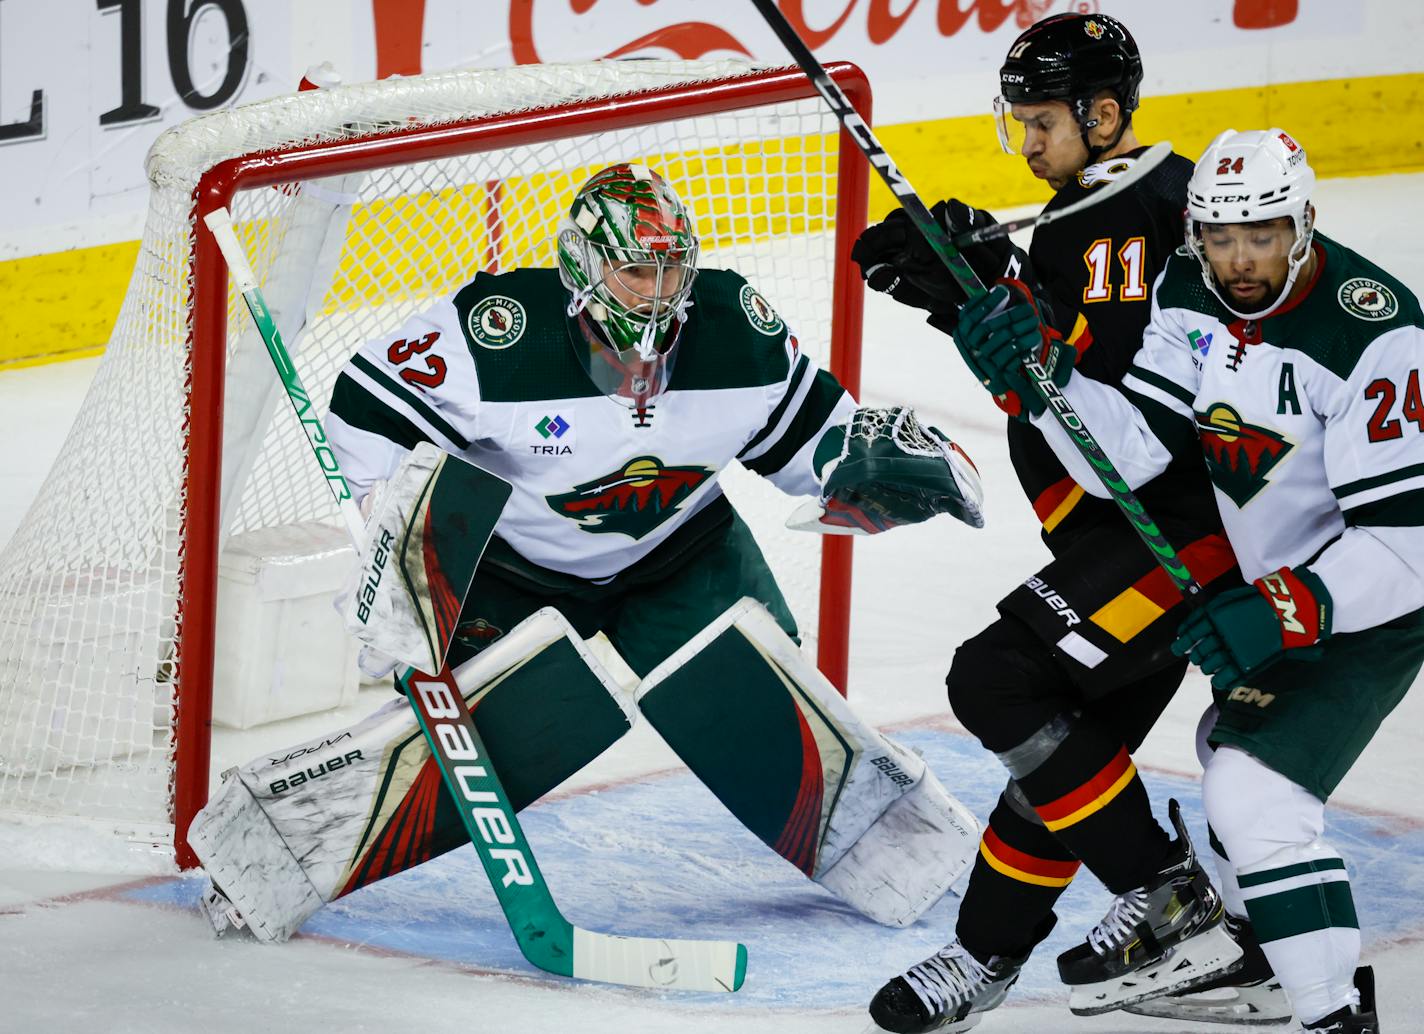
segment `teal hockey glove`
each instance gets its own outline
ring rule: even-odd
[[[1030,290],[1022,282],[1004,279],[983,295],[967,303],[961,311],[953,336],[962,357],[983,385],[997,397],[1014,395],[1028,413],[1036,414],[1044,411],[1044,403],[1021,366],[1026,359],[1036,359],[1060,388],[1071,378],[1077,351],[1042,322],[1038,308]]]
[[[1318,644],[1330,636],[1332,601],[1323,581],[1306,567],[1285,568],[1257,579],[1249,586],[1224,592],[1195,611],[1182,623],[1171,649],[1178,656],[1185,656],[1210,678],[1214,690],[1227,691],[1242,684],[1285,656],[1295,660],[1315,660],[1323,653]]]

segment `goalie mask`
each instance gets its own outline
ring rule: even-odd
[[[1186,244],[1200,264],[1205,284],[1230,312],[1243,319],[1261,319],[1275,311],[1287,298],[1311,252],[1314,213],[1309,201],[1316,182],[1303,146],[1278,127],[1262,131],[1225,131],[1212,142],[1196,165],[1187,188]],[[1283,283],[1278,287],[1267,271],[1283,270]],[[1282,231],[1274,220],[1289,218],[1291,231]]]
[[[572,292],[567,312],[578,320],[586,347],[579,356],[595,383],[608,394],[639,406],[664,389],[669,379],[679,331],[689,309],[699,247],[688,212],[676,194],[657,173],[637,164],[620,164],[597,173],[580,189],[557,235],[557,250],[561,282]]]

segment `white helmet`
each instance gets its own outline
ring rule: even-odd
[[[1316,177],[1309,165],[1304,147],[1281,129],[1273,128],[1262,131],[1225,131],[1215,138],[1197,163],[1187,186],[1186,243],[1201,265],[1205,283],[1229,311],[1244,319],[1259,319],[1273,312],[1288,296],[1310,252],[1313,223],[1309,203]],[[1251,223],[1290,216],[1295,228],[1295,239],[1289,254],[1288,276],[1280,295],[1261,310],[1247,313],[1234,308],[1212,272],[1201,245],[1201,224]]]

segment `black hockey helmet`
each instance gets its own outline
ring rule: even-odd
[[[1012,105],[1059,100],[1067,103],[1077,120],[1087,146],[1087,133],[1097,122],[1090,117],[1095,96],[1104,89],[1113,92],[1124,114],[1123,127],[1139,105],[1143,68],[1137,44],[1123,24],[1110,16],[1071,13],[1052,16],[1033,24],[1015,40],[1000,71],[1000,98],[995,109],[1006,109]],[[1089,146],[1090,161],[1103,149]],[[1001,126],[1001,142],[1013,153]]]

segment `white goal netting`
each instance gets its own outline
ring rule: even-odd
[[[760,81],[746,65],[637,61],[453,72],[296,94],[206,115],[162,135],[148,157],[151,199],[137,266],[104,359],[59,458],[0,561],[0,817],[74,818],[121,831],[138,841],[172,842],[174,798],[191,774],[178,771],[178,714],[206,691],[194,655],[202,615],[214,607],[211,562],[191,534],[199,517],[217,522],[219,541],[264,528],[340,521],[238,297],[229,292],[222,402],[193,393],[207,351],[223,348],[194,317],[195,192],[206,173],[232,158],[265,153],[268,177],[281,176],[285,157],[319,152],[331,159],[316,180],[307,165],[274,184],[240,189],[230,202],[237,229],[311,396],[323,415],[338,370],[354,349],[467,282],[476,270],[553,265],[552,230],[582,179],[605,165],[631,159],[659,169],[691,206],[703,244],[703,265],[736,267],[779,309],[823,365],[831,338],[839,144],[834,120],[812,96],[700,115],[701,100],[663,105],[641,125],[628,113],[669,88],[686,87],[686,98],[705,98],[718,83]],[[727,489],[748,513],[805,631],[814,638],[820,541],[780,529],[793,504],[744,472],[732,471]],[[482,136],[464,131],[513,112]],[[221,512],[209,501],[221,484]]]

